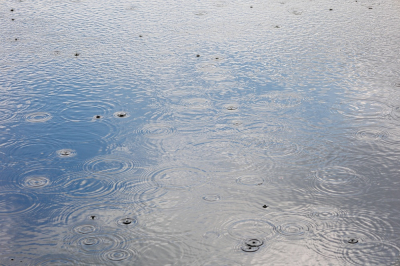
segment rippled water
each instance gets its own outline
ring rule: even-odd
[[[0,265],[305,265],[400,265],[400,166],[400,3],[394,0],[295,1],[291,0],[253,1],[168,1],[5,0],[0,6],[0,164]]]

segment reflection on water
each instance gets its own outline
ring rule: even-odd
[[[75,0],[59,1],[5,0],[0,7],[0,231],[0,265],[267,265],[351,265],[400,265],[400,194],[399,169],[400,151],[400,102],[399,3],[393,0],[323,1],[230,1],[148,2]]]

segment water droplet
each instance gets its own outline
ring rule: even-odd
[[[96,231],[96,227],[92,225],[78,225],[80,226],[76,226],[74,229],[75,232],[81,234],[88,234]]]
[[[26,121],[34,123],[45,122],[51,119],[52,118],[51,114],[44,112],[37,112],[29,114],[26,117]]]
[[[247,252],[255,252],[259,250],[259,248],[257,245],[256,247],[252,246],[244,245],[246,246],[242,246],[241,249],[242,251]]]
[[[72,157],[76,155],[76,152],[74,150],[68,149],[60,149],[62,150],[58,150],[57,153],[60,157]]]
[[[258,247],[262,245],[263,245],[263,241],[258,239],[247,239],[245,242],[246,245],[252,247]]]
[[[34,176],[36,177],[31,177],[27,178],[24,182],[24,186],[32,188],[38,188],[43,187],[49,184],[50,182],[50,180],[48,178],[40,176]]]
[[[203,200],[210,202],[220,201],[218,200],[220,200],[220,196],[216,194],[209,194],[204,196],[203,195]]]
[[[105,254],[105,258],[112,261],[119,261],[126,260],[136,255],[135,253],[129,250],[121,249],[115,249],[113,250],[107,251]]]
[[[227,106],[226,109],[229,110],[237,110],[237,107],[235,106]]]
[[[120,112],[116,112],[115,111],[114,116],[120,118],[125,118],[129,116],[128,113],[121,111]]]
[[[354,239],[349,239],[348,242],[350,244],[354,244],[358,243],[358,240]]]

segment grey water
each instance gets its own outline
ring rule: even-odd
[[[0,6],[0,265],[191,265],[195,266],[252,265],[400,265],[400,2],[396,0],[209,0],[165,1],[121,0],[2,0]]]

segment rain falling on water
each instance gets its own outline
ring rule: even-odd
[[[47,0],[4,0],[0,7],[0,178],[0,265],[231,265],[400,265],[400,187],[398,162],[400,157],[400,4],[394,0],[271,0],[139,1]]]

